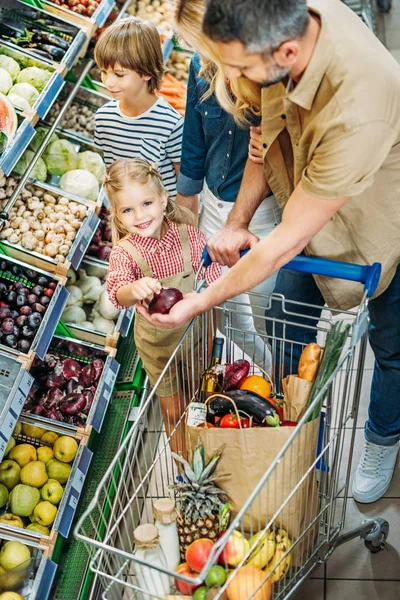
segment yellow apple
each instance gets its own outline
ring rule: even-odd
[[[46,429],[32,425],[24,423],[22,425],[22,432],[25,436],[37,439],[40,439],[42,436],[46,431]]]
[[[23,596],[15,592],[9,591],[1,594],[0,595],[0,600],[24,600]]]
[[[22,423],[18,421],[14,429],[13,435],[16,436],[20,435],[22,432]]]
[[[7,444],[6,448],[4,452],[3,458],[6,458],[10,451],[15,447],[16,443],[16,441],[14,437],[11,437]]]
[[[70,463],[75,457],[78,450],[78,444],[75,439],[69,436],[60,436],[56,441],[53,447],[55,458],[62,462],[66,463]]]
[[[48,526],[52,524],[55,518],[57,513],[57,509],[54,505],[47,501],[41,501],[35,506],[34,511],[34,516],[37,522],[38,523],[45,526]]]
[[[7,460],[0,462],[0,483],[3,483],[7,488],[10,491],[19,483],[20,479],[20,473],[21,469],[18,463],[12,460]]]
[[[46,431],[42,436],[41,438],[40,438],[42,442],[50,444],[52,444],[52,446],[57,439],[59,437],[57,433],[52,431]]]
[[[15,527],[23,528],[24,526],[22,519],[18,516],[11,513],[5,513],[7,514],[3,514],[0,518],[0,523],[2,523]]]
[[[70,464],[65,463],[61,462],[56,459],[51,459],[46,465],[46,470],[49,478],[57,480],[61,484],[67,483],[72,468]]]
[[[37,461],[37,454],[36,449],[33,445],[24,443],[25,444],[20,444],[16,446],[10,451],[9,455],[9,459],[13,460],[17,462],[21,468],[27,464],[32,461]]]
[[[0,552],[0,565],[8,571],[30,560],[31,556],[28,546],[18,541],[7,541],[3,546]]]
[[[48,476],[46,471],[46,467],[44,463],[40,461],[33,461],[24,466],[21,470],[20,477],[22,485],[23,484],[35,487],[40,488],[47,482]]]
[[[61,485],[57,480],[53,479],[49,479],[47,483],[41,488],[40,492],[42,500],[48,501],[55,505],[59,503],[63,495],[64,491]]]
[[[25,528],[28,530],[40,533],[43,535],[48,536],[50,535],[50,530],[46,527],[38,523],[34,522],[35,523],[31,523]]]
[[[42,446],[37,449],[37,452],[38,460],[46,464],[50,459],[54,458],[54,453],[53,449],[47,446]]]

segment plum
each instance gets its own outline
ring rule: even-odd
[[[11,312],[9,308],[0,308],[0,320],[6,319],[6,318],[10,316],[10,312]]]
[[[17,347],[17,343],[18,341],[17,337],[13,334],[8,334],[10,335],[4,335],[2,338],[2,343],[10,347],[15,348]]]
[[[23,306],[20,310],[20,315],[27,316],[31,315],[32,313],[33,312],[31,307],[27,306]]]
[[[13,333],[14,323],[13,319],[9,318],[6,318],[3,322],[1,326],[1,331],[6,335],[11,334]]]
[[[42,316],[37,312],[33,312],[32,314],[28,316],[27,321],[28,326],[32,329],[35,330],[40,326],[42,320]]]
[[[36,295],[32,293],[28,295],[26,299],[28,303],[28,304],[32,305],[36,303],[38,299],[37,295]]]
[[[16,298],[15,304],[17,308],[21,308],[23,306],[27,303],[27,297],[23,294],[19,293]]]
[[[30,347],[30,343],[28,340],[24,339],[19,339],[17,345],[17,349],[24,353],[26,353],[29,351]]]
[[[36,295],[37,296],[42,296],[44,293],[44,289],[43,287],[39,285],[36,285],[32,288],[31,293]]]

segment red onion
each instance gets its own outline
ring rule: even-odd
[[[174,288],[162,288],[159,294],[155,294],[148,307],[148,311],[150,314],[159,313],[164,314],[168,314],[172,307],[177,303],[183,299],[183,295],[178,289]]]

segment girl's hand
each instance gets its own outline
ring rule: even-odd
[[[250,134],[249,153],[248,155],[250,160],[257,164],[263,164],[264,160],[263,159],[263,147],[262,142],[261,127],[259,126],[257,127],[250,127]]]
[[[132,285],[132,291],[136,302],[146,301],[147,303],[151,301],[154,295],[155,294],[160,292],[162,287],[159,281],[156,279],[148,277],[144,277],[136,281]]]

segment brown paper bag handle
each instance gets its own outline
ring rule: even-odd
[[[261,371],[264,375],[266,379],[267,379],[271,386],[271,392],[274,392],[274,384],[272,379],[270,375],[263,369],[254,363],[253,363],[251,369],[252,367],[253,375],[254,375],[255,368]]]
[[[204,404],[205,404],[207,408],[209,401],[216,397],[220,397],[224,399],[229,400],[233,405],[237,419],[239,424],[239,428],[242,429],[241,422],[241,420],[237,406],[234,400],[226,395],[222,393],[217,393],[210,396],[206,399]]]

